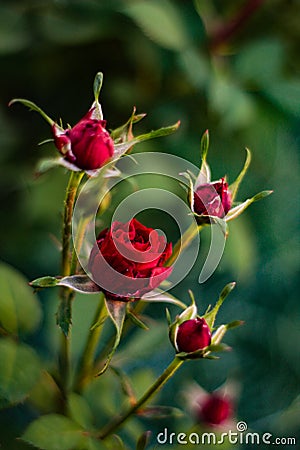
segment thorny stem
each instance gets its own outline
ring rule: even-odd
[[[140,410],[143,405],[155,394],[163,387],[165,383],[169,380],[182,364],[184,361],[176,357],[175,357],[171,363],[154,383],[134,405],[125,413],[117,417],[103,428],[96,437],[99,439],[104,439],[112,433],[113,433],[131,416]]]
[[[64,204],[64,211],[62,235],[62,276],[67,276],[71,274],[70,253],[71,229],[73,209],[77,191],[81,180],[85,172],[71,172],[66,192]],[[69,386],[70,368],[70,334],[65,334],[62,330],[61,337],[61,344],[59,358],[60,386],[64,402],[66,400]],[[60,309],[64,315],[65,311],[71,318],[71,305],[74,294],[69,288],[61,288],[61,302]]]

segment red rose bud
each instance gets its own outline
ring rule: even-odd
[[[112,157],[114,150],[114,144],[110,135],[106,129],[106,121],[94,118],[94,108],[91,108],[88,112],[73,128],[61,131],[55,123],[52,128],[54,138],[55,146],[68,162],[72,163],[82,170],[94,170],[101,167]]]
[[[180,324],[177,331],[176,340],[176,346],[179,352],[184,352],[188,353],[203,349],[209,345],[211,341],[211,332],[204,318],[194,318],[186,321]]]
[[[194,211],[199,215],[208,215],[223,218],[227,213],[230,209],[232,204],[231,195],[228,189],[228,185],[224,178],[221,178],[221,180],[215,182],[202,184],[197,187],[194,193]]]
[[[101,287],[107,298],[123,301],[128,301],[141,298],[144,294],[156,288],[164,280],[170,275],[172,267],[164,267],[164,264],[172,254],[172,244],[166,242],[164,236],[159,236],[156,230],[146,227],[135,219],[128,223],[114,222],[110,228],[101,232],[97,238],[97,242],[92,249],[89,260],[89,269],[95,282]],[[117,273],[124,275],[121,278]]]
[[[202,404],[199,404],[199,409],[197,412],[198,418],[200,421],[212,426],[217,425],[221,425],[229,419],[232,415],[233,407],[231,402],[228,398],[223,395],[214,393],[207,396],[204,400]]]

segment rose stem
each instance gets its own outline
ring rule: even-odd
[[[109,435],[114,432],[121,425],[132,415],[138,411],[152,396],[158,392],[177,370],[181,366],[184,361],[176,357],[175,357],[171,363],[154,383],[137,402],[137,403],[130,408],[128,410],[126,413],[117,417],[110,423],[106,425],[96,437],[99,439],[105,439]]]
[[[105,306],[104,298],[103,294],[99,294],[101,295],[100,301],[95,314],[93,325],[90,329],[86,344],[79,363],[79,371],[75,383],[74,389],[78,392],[82,390],[88,379],[91,374],[94,362],[94,356],[97,345],[99,341],[100,335],[102,331],[104,322],[108,315]]]
[[[71,274],[70,255],[71,228],[73,209],[76,195],[80,182],[85,172],[71,172],[66,192],[64,203],[64,211],[62,235],[62,276],[67,276]],[[59,359],[60,385],[64,401],[66,400],[68,388],[70,371],[70,336],[65,334],[62,330],[61,337],[61,343]],[[62,288],[60,296],[61,296],[62,308],[64,310],[70,310],[73,296],[73,292],[67,288]]]

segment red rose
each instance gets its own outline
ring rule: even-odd
[[[199,420],[209,425],[221,425],[231,417],[233,409],[232,403],[228,398],[220,394],[214,393],[207,396],[207,397],[202,404],[199,404],[198,417]]]
[[[215,182],[202,184],[197,187],[194,193],[194,211],[199,215],[208,215],[223,218],[231,208],[231,195],[228,189],[228,185],[224,178],[221,178],[221,180]]]
[[[124,301],[141,298],[146,293],[158,287],[160,283],[168,277],[172,268],[163,266],[172,253],[172,243],[166,243],[164,236],[159,236],[156,230],[147,227],[143,225],[135,219],[127,223],[114,222],[110,229],[106,229],[101,232],[97,238],[97,242],[92,249],[89,260],[89,269],[95,282],[100,286],[107,297],[113,299]]]
[[[181,323],[178,328],[176,338],[176,346],[179,352],[184,352],[188,353],[203,349],[209,345],[211,341],[211,332],[209,327],[204,318],[194,318]]]
[[[67,161],[76,165],[79,169],[86,170],[94,170],[103,166],[113,154],[114,150],[114,144],[110,135],[106,129],[106,121],[94,118],[94,107],[88,111],[88,113],[72,128],[61,131],[55,123],[52,128],[54,137],[54,141],[57,148]]]

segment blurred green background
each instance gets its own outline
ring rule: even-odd
[[[237,285],[221,312],[220,321],[244,319],[245,325],[229,334],[226,340],[234,349],[230,354],[224,354],[219,362],[195,362],[186,364],[161,393],[160,403],[183,407],[181,393],[193,379],[208,390],[213,390],[229,378],[236,379],[240,389],[236,415],[255,431],[268,431],[279,436],[296,436],[300,428],[299,397],[300,375],[299,341],[300,335],[299,294],[299,163],[300,117],[299,2],[295,0],[250,1],[242,0],[185,0],[100,0],[21,0],[2,0],[0,6],[0,51],[1,83],[0,125],[1,167],[0,188],[1,208],[0,237],[1,259],[19,270],[29,279],[59,272],[59,255],[54,240],[59,237],[64,189],[67,179],[64,169],[58,168],[35,180],[34,171],[38,159],[56,154],[52,144],[37,147],[39,142],[51,137],[48,125],[38,116],[19,105],[7,108],[11,98],[20,97],[32,100],[56,120],[74,125],[85,113],[92,103],[92,82],[97,71],[105,73],[101,101],[108,128],[115,128],[126,121],[135,105],[138,112],[146,112],[147,116],[135,129],[137,134],[181,120],[181,127],[174,135],[141,145],[134,151],[161,151],[177,155],[199,165],[199,144],[202,133],[209,128],[211,141],[209,158],[214,180],[226,174],[232,182],[243,164],[246,146],[252,150],[253,161],[239,193],[240,201],[264,189],[275,189],[272,196],[252,206],[230,226],[230,234],[221,264],[212,277],[203,285],[197,284],[197,265],[173,293],[188,302],[188,289],[193,289],[201,312],[216,299],[225,283],[235,280]],[[0,413],[0,448],[26,448],[22,443],[12,443],[35,414],[34,410],[22,405]],[[30,342],[48,359],[55,351],[55,297],[43,293],[40,297],[47,318]],[[172,351],[164,328],[159,344],[146,341],[153,352],[127,368],[128,372],[150,365],[154,373],[160,373]],[[92,316],[93,302],[89,296],[87,301],[81,298],[75,306],[74,328],[83,326],[79,318],[83,315]],[[145,422],[145,428],[153,430],[153,437],[169,423],[167,419]],[[159,323],[164,320],[164,305],[146,309]],[[83,341],[79,330],[78,335],[78,349]],[[180,430],[180,419],[171,426]]]

